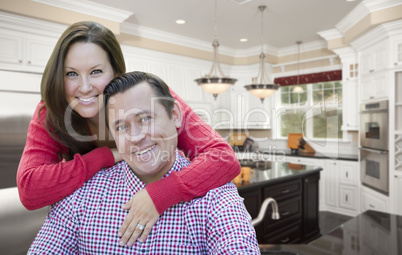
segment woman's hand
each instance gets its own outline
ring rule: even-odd
[[[123,209],[129,210],[128,214],[124,220],[122,225],[119,230],[118,234],[120,238],[121,237],[119,245],[123,246],[127,244],[129,247],[133,245],[138,238],[140,242],[144,242],[151,230],[153,226],[160,216],[153,202],[146,189],[142,189],[133,196],[127,203],[122,206]],[[143,230],[136,225],[146,226]]]
[[[115,160],[115,164],[116,163],[123,160],[122,156],[121,155],[116,148],[112,148],[111,150]]]

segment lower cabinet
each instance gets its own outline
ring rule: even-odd
[[[244,199],[245,206],[253,219],[257,217],[262,203],[266,198],[270,197],[275,199],[278,205],[278,209],[280,216],[280,220],[274,220],[271,218],[272,212],[272,206],[270,205],[266,212],[263,222],[255,227],[259,244],[279,244],[306,243],[317,238],[320,234],[319,225],[319,207],[318,203],[319,199],[319,186],[320,172],[318,171],[307,175],[304,175],[273,183],[269,183],[259,186],[249,187],[243,190],[239,188],[239,193]]]

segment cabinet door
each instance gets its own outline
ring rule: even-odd
[[[239,191],[239,195],[243,198],[244,198],[244,202],[245,206],[251,217],[253,219],[257,218],[258,215],[260,210],[260,207],[262,203],[261,194],[261,190],[258,188],[255,189],[246,191]],[[254,227],[256,232],[258,242],[262,242],[263,234],[263,225],[262,223]]]
[[[326,160],[324,169],[325,175],[324,186],[323,184],[325,191],[325,202],[326,206],[335,207],[335,209],[338,205],[337,201],[338,201],[338,165],[337,161],[331,160]]]
[[[389,212],[388,207],[388,202],[389,198],[386,196],[367,188],[363,187],[362,191],[361,192],[361,211],[363,212],[367,210],[374,210],[384,212]]]
[[[373,79],[374,94],[372,96],[377,99],[386,98],[388,97],[388,89],[389,85],[387,82],[387,74],[383,72],[373,75],[372,79]]]
[[[362,51],[360,60],[361,64],[361,74],[363,75],[368,74],[374,71],[373,68],[373,59],[371,50],[367,49]]]
[[[378,73],[371,74],[363,77],[362,78],[360,86],[361,98],[362,101],[369,100],[388,98],[389,97],[388,93],[387,74],[386,72],[380,72]]]
[[[391,52],[392,58],[394,67],[395,66],[401,66],[402,64],[402,36],[399,36],[395,38],[392,43],[392,54]]]
[[[339,183],[340,181],[339,190],[339,207],[342,209],[346,209],[348,213],[355,215],[359,213],[359,209],[360,177],[358,163],[359,162],[339,161]]]
[[[270,128],[271,126],[271,115],[270,106],[271,100],[270,98],[266,98],[263,103],[262,101],[261,103],[260,99],[254,96],[250,93],[246,91],[248,94],[247,93],[249,104],[249,108],[245,114],[244,119],[244,124],[247,126],[244,128],[263,129]]]
[[[358,187],[359,185],[359,175],[360,177],[358,162],[346,161],[339,161],[339,172],[340,176],[339,176],[341,184],[345,184],[350,185],[354,187]]]
[[[56,39],[51,38],[35,37],[28,37],[26,40],[26,50],[25,63],[28,65],[36,67],[40,67],[44,68],[46,65],[57,41]]]
[[[359,190],[356,188],[350,186],[344,185],[340,185],[340,189],[339,193],[340,197],[339,203],[339,207],[345,209],[353,211],[354,211],[356,215],[358,211],[358,205],[359,205],[357,201],[359,196]]]
[[[316,238],[320,234],[319,223],[319,186],[320,174],[319,173],[303,178],[302,183],[303,181],[303,194],[304,198],[303,213],[303,239],[306,243]]]
[[[231,110],[231,92],[230,94],[231,89],[228,90],[218,95],[216,102],[216,108],[213,110],[215,118],[213,127],[216,129],[231,129],[233,125],[234,121],[234,115],[232,111]]]
[[[343,100],[342,105],[343,103],[343,119],[342,130],[357,131],[359,126],[358,119],[358,86],[356,81],[351,81],[353,82],[344,82],[342,88]]]
[[[262,204],[261,197],[261,190],[259,189],[253,189],[255,190],[245,191],[247,192],[241,191],[240,190],[239,194],[243,199],[244,197],[244,203],[246,207],[247,210],[250,214],[253,219],[257,217],[259,213],[260,209],[260,205]]]
[[[4,63],[15,64],[23,64],[24,48],[24,38],[20,35],[7,30],[0,29],[0,62]]]

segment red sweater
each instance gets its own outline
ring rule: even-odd
[[[98,148],[83,155],[75,154],[73,159],[69,161],[59,161],[58,153],[67,149],[51,137],[41,123],[45,123],[46,107],[40,113],[40,123],[38,117],[38,112],[43,103],[42,101],[37,107],[29,125],[26,144],[19,165],[17,175],[17,184],[21,201],[27,209],[32,210],[56,203],[79,188],[98,171],[102,168],[111,166],[115,163],[111,150],[107,147]],[[192,163],[178,172],[174,172],[168,177],[147,185],[146,188],[160,214],[169,207],[181,201],[187,201],[205,194],[211,189],[218,187],[228,182],[240,173],[240,165],[228,143],[215,131],[198,117],[186,103],[172,91],[171,92],[174,98],[180,103],[183,113],[183,122],[178,138],[178,146],[190,159]]]

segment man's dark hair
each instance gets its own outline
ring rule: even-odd
[[[118,93],[122,93],[138,84],[142,82],[147,82],[151,87],[158,101],[165,109],[169,117],[172,118],[174,104],[175,100],[171,94],[168,86],[162,79],[155,75],[149,73],[137,71],[133,71],[121,75],[115,78],[105,87],[104,92],[104,104],[106,112],[106,120],[108,125],[108,116],[107,109],[110,98]]]

